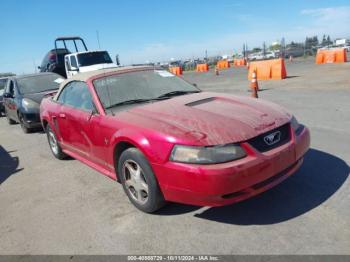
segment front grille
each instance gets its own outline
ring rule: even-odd
[[[27,122],[38,122],[40,121],[40,117],[39,114],[27,113],[29,114],[25,114],[24,117]]]
[[[291,138],[290,130],[290,126],[288,122],[287,124],[284,125],[272,130],[253,138],[247,141],[248,143],[256,149],[261,152],[265,152],[273,149],[289,142]],[[280,133],[280,140],[277,142],[273,144],[269,145],[265,140],[266,137],[276,132],[279,131]]]

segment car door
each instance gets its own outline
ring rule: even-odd
[[[94,104],[92,96],[86,83],[81,81],[72,81],[65,88],[65,92],[63,102],[61,105],[58,117],[58,125],[66,148],[71,151],[98,164],[104,164],[104,162],[98,154],[96,148],[100,146],[101,142],[100,127],[99,122],[101,121],[101,117],[98,113]]]

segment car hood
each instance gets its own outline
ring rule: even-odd
[[[286,110],[279,106],[269,102],[246,97],[235,96],[216,93],[203,92],[194,94],[175,97],[171,99],[135,107],[121,114],[120,117],[143,128],[152,129],[165,135],[173,141],[180,143],[188,143],[204,145],[214,145],[231,143],[244,141],[280,126],[288,122],[292,117]]]
[[[42,100],[46,95],[51,94],[55,92],[57,92],[57,90],[49,90],[51,91],[40,92],[42,93],[26,94],[22,94],[23,98],[27,98],[32,100],[40,105],[40,104]]]

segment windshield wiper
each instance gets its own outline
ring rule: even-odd
[[[179,91],[174,91],[166,93],[156,98],[167,98],[175,96],[183,95],[193,93],[198,93],[201,91],[185,91],[181,90],[183,91],[177,90]]]
[[[111,105],[105,108],[106,109],[111,109],[111,108],[123,105],[132,104],[147,102],[153,101],[156,100],[162,100],[162,98],[151,98],[149,99],[134,99],[121,102]]]

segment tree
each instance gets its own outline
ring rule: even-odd
[[[327,45],[331,45],[332,43],[330,36],[328,35],[326,42],[327,42]]]
[[[263,55],[266,56],[266,44],[264,40],[263,45]]]
[[[269,48],[270,50],[275,51],[279,51],[281,48],[282,47],[281,44],[274,44],[276,45],[271,45]]]
[[[312,49],[318,46],[319,44],[318,37],[316,36],[312,36],[314,37],[306,37],[305,44],[305,49]]]

